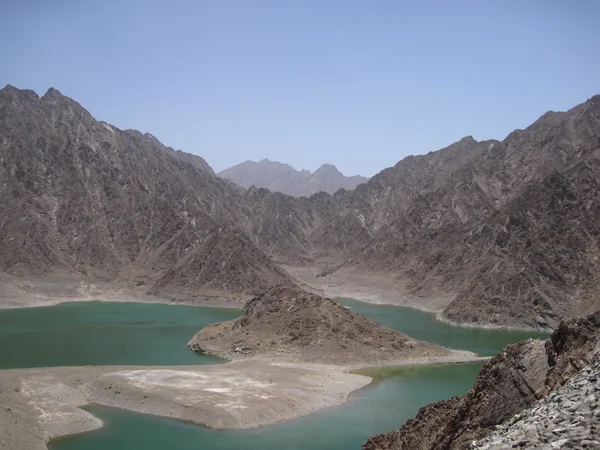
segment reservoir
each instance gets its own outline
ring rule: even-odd
[[[249,430],[217,431],[176,421],[97,406],[87,408],[103,420],[106,426],[94,432],[60,439],[49,443],[52,450],[110,450],[274,449],[358,449],[370,435],[399,427],[406,420],[414,416],[420,407],[430,402],[462,394],[470,388],[482,364],[463,364],[374,369],[367,371],[375,379],[370,385],[351,394],[348,402],[338,407],[322,410],[307,416],[279,424]],[[210,323],[232,319],[241,315],[241,310],[217,308],[175,306],[156,304],[88,302],[84,303],[68,303],[54,306],[0,311],[0,368],[16,368],[72,365],[161,365],[216,364],[223,360],[190,352],[186,347],[187,342],[198,329]],[[530,337],[545,337],[544,334],[519,331],[481,329],[451,326],[437,321],[432,314],[408,308],[368,304],[343,298],[345,305],[385,325],[420,339],[450,347],[474,351],[482,355],[496,355],[505,345]]]

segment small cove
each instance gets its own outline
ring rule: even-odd
[[[358,449],[369,435],[397,427],[426,403],[466,392],[471,386],[482,364],[379,368],[369,373],[376,379],[369,386],[353,393],[346,404],[280,424],[242,431],[216,431],[175,421],[97,406],[88,408],[105,422],[105,428],[91,433],[61,439],[50,443],[51,450],[146,449],[271,449]],[[192,353],[186,349],[187,340],[201,327],[213,322],[235,318],[241,314],[240,310],[148,304],[89,302],[64,304],[48,307],[0,311],[0,363],[2,368],[71,365],[161,365],[214,364],[222,360]],[[504,345],[532,336],[545,336],[539,333],[454,327],[435,320],[434,315],[408,308],[370,304],[344,299],[342,303],[384,324],[417,338],[486,355],[496,354]]]

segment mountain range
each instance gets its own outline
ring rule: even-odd
[[[365,183],[369,179],[358,175],[348,177],[344,176],[334,165],[324,164],[312,173],[307,170],[298,171],[289,165],[264,159],[258,162],[247,161],[219,172],[218,176],[232,181],[245,188],[255,187],[268,189],[272,191],[298,197],[311,195],[320,192],[332,194],[341,189],[351,190],[360,184]]]
[[[513,131],[505,140],[477,141],[470,136],[436,152],[406,158],[353,188],[296,197],[256,186],[243,190],[216,175],[202,158],[166,147],[151,135],[119,128],[94,119],[82,106],[52,88],[41,98],[35,92],[7,86],[0,93],[0,270],[11,276],[41,278],[60,271],[77,280],[100,281],[134,287],[143,284],[150,294],[195,297],[202,294],[257,295],[274,286],[293,286],[296,282],[278,264],[319,265],[323,261],[404,281],[405,288],[397,296],[444,295],[449,299],[441,315],[447,320],[469,324],[550,328],[563,319],[598,310],[600,186],[600,95],[565,112],[547,112],[526,129]]]

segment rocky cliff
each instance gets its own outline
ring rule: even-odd
[[[332,194],[341,189],[350,190],[369,179],[358,175],[348,177],[344,175],[334,166],[330,164],[324,164],[313,173],[307,170],[298,171],[289,165],[264,159],[258,162],[247,161],[219,172],[218,176],[232,181],[240,186],[247,188],[254,187],[267,189],[296,197],[308,196],[320,192]]]
[[[415,340],[356,313],[333,300],[306,293],[296,288],[277,287],[247,302],[244,308],[244,316],[236,320],[206,326],[193,337],[188,345],[191,350],[211,354],[229,359],[238,359],[261,356],[266,357],[275,356],[293,361],[334,364],[368,364],[397,363],[414,359],[433,360],[452,357],[452,352],[436,345]],[[466,352],[461,357],[468,359]]]
[[[560,449],[564,448],[585,449],[600,449],[600,354],[597,355],[589,366],[581,370],[579,374],[562,387],[531,407],[514,416],[507,422],[497,427],[491,434],[480,440],[471,444],[470,450],[506,450],[516,448],[539,449]]]
[[[421,408],[415,418],[407,421],[400,429],[374,436],[363,446],[363,450],[381,450],[404,449],[416,450],[435,449],[468,449],[472,441],[483,438],[494,430],[496,426],[506,422],[518,413],[529,408],[561,387],[587,366],[600,351],[600,311],[590,316],[561,323],[547,341],[529,340],[508,346],[502,352],[483,367],[471,390],[463,396],[440,401]]]

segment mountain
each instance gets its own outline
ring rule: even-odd
[[[406,158],[351,190],[339,189],[332,195],[322,192],[299,198],[258,187],[244,189],[216,176],[202,158],[165,147],[153,135],[120,129],[95,119],[76,102],[51,89],[40,99],[34,92],[6,86],[0,95],[0,272],[38,278],[61,271],[79,279],[145,285],[148,292],[162,295],[193,296],[203,292],[257,295],[276,285],[294,286],[291,278],[274,263],[328,267],[326,277],[340,267],[399,280],[397,296],[448,298],[441,313],[447,321],[484,325],[554,328],[560,320],[600,309],[598,282],[600,275],[600,95],[564,112],[547,112],[526,129],[514,131],[503,140],[476,141],[471,135],[437,152]],[[326,166],[316,171],[328,178],[336,169]]]
[[[566,112],[548,112],[526,129],[513,131],[505,140],[476,141],[471,135],[439,151],[419,156],[410,156],[348,192],[341,191],[332,196],[318,195],[285,202],[285,214],[277,214],[284,201],[268,191],[257,190],[249,194],[260,211],[259,220],[276,221],[281,238],[269,244],[258,232],[258,243],[282,260],[292,253],[313,261],[323,258],[338,259],[337,267],[355,267],[367,273],[383,274],[401,281],[407,286],[397,295],[448,297],[451,301],[441,315],[450,321],[485,325],[554,328],[561,319],[593,312],[600,307],[599,289],[600,201],[600,96],[596,96]]]
[[[76,102],[51,89],[41,99],[33,92],[8,86],[0,91],[0,216],[0,270],[21,276],[40,277],[63,271],[78,279],[125,281],[147,285],[152,293],[174,290],[195,294],[204,290],[234,293],[259,293],[274,284],[290,284],[288,277],[253,243],[247,232],[253,222],[242,194],[229,184],[219,179],[201,158],[167,148],[151,135],[118,128],[96,120]]]
[[[526,340],[509,346],[482,368],[471,390],[461,397],[455,397],[430,404],[420,409],[416,417],[405,422],[400,429],[373,436],[362,446],[363,450],[404,450],[461,449],[480,448],[470,445],[474,441],[492,433],[501,424],[521,420],[521,413],[537,406],[540,399],[555,399],[557,390],[580,373],[600,357],[600,311],[590,316],[561,323],[548,340]],[[573,403],[566,399],[564,403],[558,406],[563,412],[556,422],[563,422],[560,427],[551,427],[552,439],[558,441],[568,422],[581,423],[584,409],[573,408]],[[517,448],[535,448],[525,440],[513,443],[488,447],[492,449]],[[589,409],[597,399],[592,393],[586,400]],[[536,427],[528,428],[521,422],[516,425],[522,431],[533,431]],[[559,445],[546,445],[539,448],[559,448]],[[598,379],[590,379],[589,383],[596,383]],[[593,445],[588,448],[599,448]]]
[[[334,165],[324,164],[313,173],[307,170],[298,171],[289,165],[271,161],[265,158],[259,162],[247,161],[219,172],[218,176],[232,181],[242,187],[249,188],[253,186],[297,197],[309,196],[318,192],[333,194],[341,189],[352,190],[358,185],[367,181],[367,178],[358,175],[349,177],[344,176]]]

